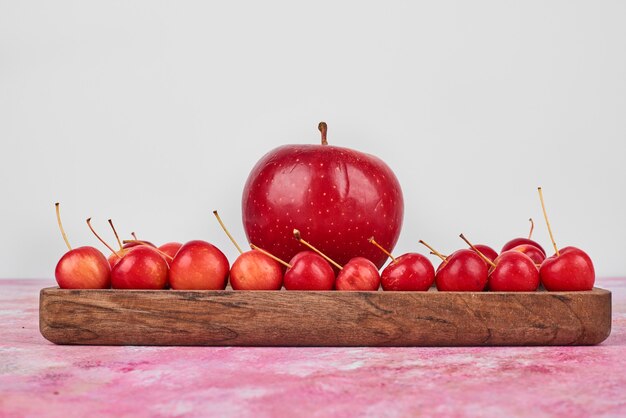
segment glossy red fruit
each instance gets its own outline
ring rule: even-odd
[[[508,251],[515,251],[520,252],[526,255],[531,258],[536,265],[540,265],[546,258],[544,253],[537,247],[533,245],[527,244],[523,244],[513,248]]]
[[[338,290],[359,291],[377,291],[380,285],[380,275],[376,266],[369,259],[362,257],[355,257],[345,264],[337,276],[334,287]]]
[[[115,253],[111,253],[108,257],[107,259],[111,269],[127,254],[130,249],[131,248],[124,248],[126,249],[119,250]]]
[[[460,249],[447,257],[438,268],[435,279],[436,288],[440,291],[481,291],[485,289],[488,278],[488,267],[481,257],[472,250],[468,249]]]
[[[543,253],[545,258],[546,253],[542,246],[535,241],[527,238],[516,238],[509,241],[502,247],[501,252],[502,253],[520,245],[531,245],[537,248]]]
[[[158,247],[158,249],[169,256],[173,259],[180,248],[183,244],[178,242],[168,242]],[[168,260],[168,265],[170,261],[172,260]]]
[[[509,250],[499,255],[494,261],[497,267],[492,267],[489,272],[489,290],[494,291],[506,291],[511,292],[532,291],[536,291],[539,285],[539,273],[535,264],[531,258],[522,252]]]
[[[167,282],[168,274],[168,267],[166,261],[159,253],[149,246],[140,245],[133,248],[116,263],[111,272],[111,279],[112,287],[118,289],[151,289],[156,290],[164,288]]]
[[[498,253],[492,248],[486,245],[480,244],[475,245],[475,247],[484,255],[490,260],[493,261],[498,257]]]
[[[384,291],[426,291],[433,285],[435,278],[435,271],[431,262],[423,255],[416,253],[408,253],[398,257],[393,261],[382,271],[381,278],[381,284]]]
[[[595,280],[595,270],[591,259],[583,250],[570,246],[559,250],[559,256],[554,255],[545,259],[540,268],[539,272],[541,282],[546,289],[550,291],[581,291],[592,290]]]
[[[89,246],[83,246],[71,250],[64,254],[58,262],[55,269],[55,278],[60,288],[65,289],[105,289],[111,287],[110,267],[106,257],[100,251],[93,247]]]
[[[292,229],[299,229],[324,253],[342,265],[359,255],[372,261],[379,268],[385,263],[386,256],[368,243],[367,238],[375,235],[380,244],[391,252],[397,241],[403,221],[403,197],[399,182],[389,167],[377,157],[350,149],[325,144],[325,137],[322,145],[287,145],[274,149],[260,159],[251,172],[245,185],[242,200],[242,214],[245,231],[249,242],[253,242],[282,259],[289,260],[302,249],[298,242],[293,240]]]
[[[277,290],[281,289],[283,281],[283,272],[280,264],[276,261],[258,251],[252,250],[241,254],[235,261],[230,270],[230,281],[231,285],[234,290]]]
[[[321,256],[311,251],[301,251],[292,258],[289,263],[292,267],[287,269],[284,276],[284,287],[288,290],[333,290],[335,281],[335,274],[329,263]]]
[[[229,271],[229,264],[225,255],[215,246],[207,242],[199,240],[195,240],[186,243],[180,248],[170,266],[169,282],[172,289],[179,290],[220,290],[225,288]]]

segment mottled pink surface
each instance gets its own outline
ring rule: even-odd
[[[602,345],[591,347],[450,348],[289,348],[115,347],[56,346],[46,341],[38,331],[38,293],[40,288],[54,285],[50,280],[0,280],[0,417],[38,416],[134,416],[139,417],[180,416],[343,416],[363,415],[372,417],[429,415],[452,416],[560,416],[575,417],[598,416],[626,416],[626,279],[602,279],[597,284],[613,292],[613,327],[611,336]]]

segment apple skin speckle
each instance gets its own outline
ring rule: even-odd
[[[285,145],[271,151],[260,159],[252,170],[245,185],[242,198],[242,219],[248,240],[287,261],[304,248],[293,236],[293,228],[306,232],[302,237],[342,265],[355,257],[364,257],[370,260],[380,269],[387,257],[367,241],[373,234],[380,244],[391,251],[397,242],[403,222],[404,207],[402,191],[397,178],[388,166],[379,158],[350,149],[328,145]]]

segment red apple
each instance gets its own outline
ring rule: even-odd
[[[158,251],[159,250],[173,259],[180,248],[183,244],[178,242],[168,242],[158,247]],[[169,264],[170,260],[168,260]]]
[[[236,259],[231,268],[230,273],[230,282],[233,289],[238,290],[277,290],[281,289],[283,281],[283,272],[280,264],[276,261],[259,251],[252,250],[243,253]]]
[[[533,245],[527,244],[523,244],[515,247],[508,251],[515,251],[520,252],[526,255],[531,258],[536,265],[540,265],[545,259],[545,254],[537,247]]]
[[[148,246],[142,245],[133,248],[116,263],[111,272],[111,277],[112,287],[118,289],[151,289],[153,290],[164,289],[167,282],[168,274],[168,266],[166,260],[154,249]]]
[[[225,255],[215,246],[207,242],[198,240],[188,242],[181,247],[173,260],[170,264],[169,282],[172,289],[179,290],[219,290],[225,288],[229,271],[229,264]]]
[[[63,255],[56,265],[55,272],[55,278],[60,288],[65,289],[105,289],[111,287],[110,267],[106,258],[100,251],[93,247],[87,246],[72,249]]]
[[[475,245],[476,250],[477,249],[490,260],[492,261],[496,259],[498,257],[498,253],[492,248],[486,245],[480,244]]]
[[[110,267],[107,260],[101,252],[94,247],[86,246],[73,249],[71,246],[62,224],[60,213],[60,205],[57,201],[55,207],[57,222],[64,241],[69,251],[64,254],[58,262],[55,269],[55,278],[60,288],[65,289],[98,289],[109,288],[111,283],[110,274]]]
[[[527,238],[523,238],[519,237],[521,238],[516,238],[509,241],[502,247],[501,252],[502,253],[509,250],[521,245],[530,245],[535,247],[539,249],[543,253],[545,258],[545,251],[542,246],[535,241]]]
[[[546,253],[542,246],[536,242],[531,239],[534,229],[534,222],[532,218],[529,218],[530,226],[529,235],[528,233],[528,238],[515,238],[506,243],[501,249],[501,253],[512,249],[515,247],[522,245],[531,245],[537,247],[543,254],[545,259]]]
[[[289,263],[292,266],[286,270],[284,277],[284,285],[287,290],[316,290],[320,291],[333,289],[335,281],[335,274],[329,263],[319,255],[311,251],[301,251],[292,258]]]
[[[549,291],[583,291],[592,290],[595,282],[595,270],[591,259],[585,252],[578,248],[569,246],[564,248],[559,251],[559,255],[554,255],[545,259],[539,270],[540,278],[542,285]]]
[[[335,286],[336,290],[363,291],[377,291],[380,285],[380,275],[376,266],[369,259],[362,257],[355,257],[343,266],[336,279]]]
[[[460,249],[447,257],[440,265],[437,270],[435,281],[436,286],[439,291],[481,291],[485,289],[488,278],[488,267],[481,257],[472,250],[468,249]]]
[[[131,248],[124,248],[122,249],[117,251],[110,254],[107,259],[110,266],[112,268],[127,254],[130,249]]]
[[[539,285],[539,272],[532,259],[521,251],[506,251],[499,255],[494,261],[495,267],[492,267],[489,272],[489,290],[494,291],[508,291],[512,292],[525,291],[536,291]]]
[[[435,278],[435,271],[431,262],[423,255],[416,253],[407,253],[396,258],[382,271],[381,278],[381,282],[383,290],[388,291],[426,291],[433,285]]]
[[[539,271],[541,282],[548,291],[585,291],[592,290],[595,280],[595,272],[593,264],[589,256],[583,251],[575,247],[565,247],[559,251],[558,247],[555,241],[547,214],[543,197],[542,188],[538,187],[539,196],[545,220],[553,247],[556,254],[545,259],[541,265]]]
[[[376,157],[350,149],[328,145],[326,141],[326,124],[320,123],[322,134],[322,145],[287,145],[274,149],[260,159],[252,170],[245,185],[242,200],[242,214],[245,231],[249,242],[253,242],[286,261],[302,250],[291,234],[292,229],[299,228],[328,256],[342,265],[358,255],[370,260],[379,268],[385,263],[386,256],[367,243],[367,238],[374,234],[382,245],[392,251],[398,239],[403,219],[403,197],[399,182],[389,167],[381,160]]]

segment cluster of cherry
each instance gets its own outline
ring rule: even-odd
[[[234,290],[280,290],[283,286],[288,290],[339,290],[376,291],[381,287],[387,291],[427,291],[435,284],[438,291],[536,291],[542,283],[548,291],[576,291],[591,290],[596,279],[593,264],[586,252],[574,247],[566,247],[559,250],[555,243],[545,209],[542,192],[539,187],[539,196],[555,254],[548,258],[542,246],[531,239],[534,224],[531,219],[531,228],[528,238],[516,238],[505,244],[500,253],[485,245],[474,245],[461,233],[460,237],[470,246],[445,256],[420,239],[431,252],[442,260],[436,271],[428,258],[418,253],[408,253],[396,258],[372,237],[368,241],[390,257],[391,261],[381,274],[369,258],[355,257],[343,266],[337,263],[304,239],[298,230],[293,230],[294,238],[310,249],[296,254],[288,263],[251,243],[251,250],[244,252],[228,231],[215,210],[214,215],[240,254],[231,267],[227,258],[220,249],[206,241],[196,240],[185,243],[169,242],[158,247],[147,241],[140,240],[133,234],[133,239],[121,241],[111,219],[109,222],[120,248],[116,250],[100,237],[87,218],[87,224],[93,233],[111,252],[108,258],[94,247],[86,246],[72,249],[62,226],[58,203],[55,204],[58,224],[69,251],[59,261],[54,272],[60,288],[73,289],[139,289],[218,290],[226,288],[228,280]]]

